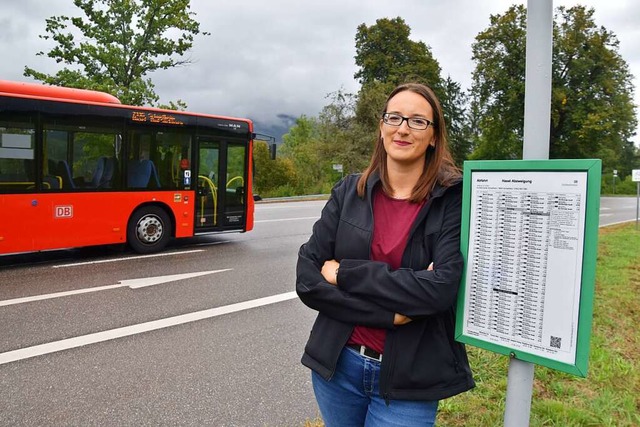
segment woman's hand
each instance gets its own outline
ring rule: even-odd
[[[394,318],[394,325],[396,325],[397,326],[406,324],[412,321],[413,320],[408,317],[398,313],[395,313]]]
[[[333,259],[325,261],[321,270],[321,273],[325,280],[331,284],[337,286],[337,273],[339,266],[339,262]]]
[[[412,319],[404,315],[397,313],[395,313],[394,318],[394,325],[398,326],[400,325],[404,325],[412,321]],[[430,263],[427,269],[429,271],[433,271],[434,268],[433,263]]]

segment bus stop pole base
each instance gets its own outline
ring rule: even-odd
[[[504,422],[504,427],[522,427],[529,426],[534,373],[534,364],[522,361],[512,357],[509,364],[507,384],[506,398]]]

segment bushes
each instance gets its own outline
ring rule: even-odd
[[[632,176],[628,175],[625,179],[621,180],[618,178],[616,178],[615,187],[615,192],[613,186],[613,178],[611,174],[607,174],[602,177],[601,190],[601,194],[606,195],[637,195],[637,187],[638,183],[632,181]]]

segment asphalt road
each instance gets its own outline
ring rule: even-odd
[[[311,388],[308,370],[298,363],[315,314],[293,296],[297,250],[308,238],[324,202],[262,204],[257,207],[255,230],[249,233],[209,236],[180,241],[158,256],[142,257],[114,248],[98,248],[4,257],[0,280],[0,425],[133,425],[302,426],[305,420],[315,418],[318,413]],[[125,280],[221,270],[229,270],[142,287],[114,286]],[[232,305],[279,294],[282,301],[249,308]],[[17,299],[53,293],[46,299],[23,302]],[[155,329],[147,323],[163,319],[169,325]],[[195,321],[183,318],[193,312],[206,317]],[[71,292],[90,289],[98,291],[60,296],[59,292]],[[225,306],[229,313],[210,312]],[[92,343],[73,342],[76,336]],[[142,331],[131,331],[133,325]]]
[[[307,239],[324,203],[320,201],[258,204],[255,229],[249,233],[199,237],[178,242],[159,255],[141,257],[115,246],[0,257],[0,425],[96,425],[143,426],[171,425],[254,426],[301,426],[318,415],[307,370],[298,363],[315,314],[297,300],[293,292],[297,249]],[[605,225],[635,218],[635,198],[602,198],[600,224]]]
[[[602,197],[600,203],[600,226],[604,226],[621,222],[625,222],[636,219],[637,201],[637,197]]]

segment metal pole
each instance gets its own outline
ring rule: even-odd
[[[528,0],[527,5],[526,65],[525,86],[525,105],[523,159],[549,159],[551,93],[553,14],[553,0]],[[509,365],[505,409],[504,423],[505,427],[520,427],[529,425],[534,373],[534,365],[511,357]]]
[[[531,363],[525,362],[512,357],[509,364],[507,386],[507,391],[504,424],[505,427],[520,427],[529,425],[531,404],[533,388],[534,369],[535,365]]]
[[[551,92],[553,12],[553,0],[528,0],[527,7],[526,63],[525,86],[525,103],[523,159],[549,159]]]

